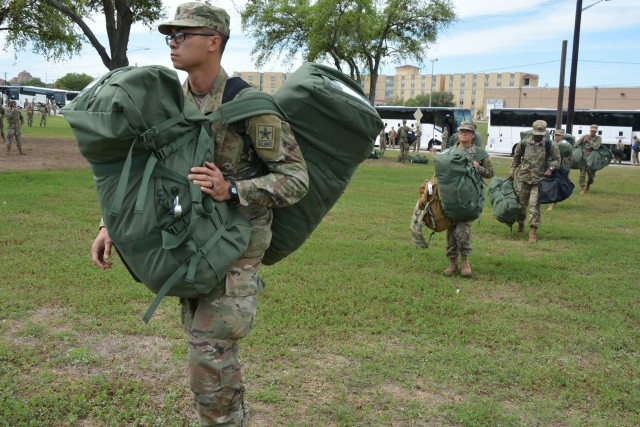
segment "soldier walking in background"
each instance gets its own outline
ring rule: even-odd
[[[398,129],[397,136],[400,149],[401,150],[400,159],[401,162],[406,162],[408,159],[408,154],[410,146],[408,139],[408,134],[411,130],[406,124],[406,120],[402,120],[402,126]]]
[[[0,104],[0,135],[2,138],[3,142],[6,142],[4,128],[5,109],[1,103]]]
[[[48,114],[49,113],[48,106],[46,103],[41,106],[39,111],[40,111],[41,118],[40,123],[40,127],[46,127],[46,123]]]
[[[590,127],[590,135],[584,135],[576,141],[575,147],[582,147],[582,157],[579,168],[580,172],[579,182],[581,189],[581,194],[585,194],[589,192],[591,184],[593,184],[596,172],[587,167],[586,161],[591,152],[600,148],[603,139],[597,135],[598,125],[592,124]]]
[[[545,140],[547,124],[544,120],[538,120],[533,123],[533,135],[527,139],[519,142],[516,147],[508,178],[512,180],[517,179],[515,186],[519,201],[522,207],[517,220],[519,225],[518,233],[524,233],[524,225],[526,218],[527,208],[530,215],[530,231],[528,241],[532,243],[537,242],[537,230],[541,223],[540,206],[538,202],[538,183],[545,177],[550,177],[560,163],[560,156],[558,148],[550,141]],[[515,175],[517,170],[517,178]]]
[[[379,134],[380,156],[383,157],[386,150],[386,135],[384,127]]]
[[[15,138],[17,147],[21,156],[25,154],[22,149],[21,136],[21,126],[23,125],[24,121],[23,115],[17,107],[16,101],[11,101],[9,105],[10,106],[9,110],[6,114],[7,122],[7,132],[6,155],[10,155],[10,152],[13,139]]]
[[[638,136],[634,136],[633,141],[631,148],[631,150],[632,162],[634,166],[640,166],[639,156],[640,150],[640,140]]]
[[[397,136],[397,132],[396,132],[394,127],[392,127],[390,132],[389,133],[389,143],[392,149],[393,148],[394,148]]]
[[[27,125],[30,127],[32,127],[33,122],[34,108],[34,102],[31,102],[27,108]]]

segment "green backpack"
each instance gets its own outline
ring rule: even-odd
[[[429,163],[429,158],[425,156],[417,154],[418,155],[410,155],[409,158],[410,163],[427,164]]]
[[[455,222],[476,220],[480,215],[485,203],[483,191],[484,186],[482,178],[472,165],[474,159],[465,148],[452,147],[435,156],[434,163],[436,176],[438,181],[439,193],[445,215]],[[477,147],[476,160],[480,161],[489,155],[481,148]]]
[[[255,112],[277,114],[283,117],[291,126],[306,162],[310,181],[309,190],[306,196],[294,205],[273,209],[272,241],[263,258],[264,265],[271,265],[283,259],[302,245],[343,193],[359,165],[371,155],[376,138],[384,125],[377,112],[357,82],[336,69],[324,65],[307,62],[296,70],[273,96],[276,103],[270,106],[264,100],[266,94],[255,90],[245,92],[238,98],[219,107],[212,115],[224,117],[223,123],[231,123],[242,114],[252,116]]]
[[[521,209],[521,205],[516,194],[513,181],[509,179],[494,177],[491,181],[488,188],[488,196],[493,209],[493,213],[498,221],[506,224],[511,227],[516,221]]]
[[[199,186],[192,184],[186,177],[192,167],[202,165],[205,160],[214,161],[210,119],[203,115],[190,103],[184,100],[181,84],[175,71],[158,66],[120,68],[107,74],[61,110],[71,125],[81,152],[91,165],[102,217],[118,252],[132,275],[158,295],[142,319],[147,323],[164,295],[192,298],[208,293],[219,283],[248,246],[251,227],[228,202],[216,202],[202,194]]]

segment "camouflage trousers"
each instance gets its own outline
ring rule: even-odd
[[[632,160],[633,165],[638,165],[640,164],[638,152],[632,151],[632,156],[631,154]]]
[[[597,172],[593,171],[586,167],[582,168],[580,168],[579,183],[581,188],[583,188],[587,185],[589,185],[593,184],[596,173]]]
[[[16,127],[12,125],[9,125],[7,129],[6,147],[9,148],[12,146],[12,143],[15,138],[16,147],[20,149],[22,148],[21,139],[21,131],[20,127]]]
[[[404,162],[408,160],[408,155],[410,147],[409,143],[405,141],[406,142],[400,142],[399,146],[401,151],[400,157],[402,162]]]
[[[38,126],[42,127],[46,127],[47,117],[48,116],[43,115],[41,116],[40,125]]]
[[[381,156],[383,156],[386,150],[386,143],[382,143],[381,141],[380,146],[380,152]]]
[[[447,241],[446,256],[451,259],[456,258],[460,255],[464,258],[470,254],[472,250],[472,237],[471,226],[473,221],[455,222],[447,231]]]
[[[244,389],[240,363],[238,359],[238,340],[246,336],[253,328],[256,314],[257,294],[263,287],[258,275],[261,257],[239,259],[226,277],[224,286],[218,286],[209,294],[196,299],[181,299],[183,324],[189,335],[188,357],[191,389],[194,397],[194,406],[201,426],[242,426],[245,418]]]
[[[33,113],[29,114],[27,114],[27,123],[29,127],[32,127],[33,121]]]
[[[538,202],[538,195],[539,188],[537,183],[533,184],[518,181],[516,190],[519,201],[522,207],[517,219],[518,224],[524,224],[526,219],[527,209],[529,212],[530,217],[529,220],[529,225],[538,228],[541,223],[541,219],[540,206]]]

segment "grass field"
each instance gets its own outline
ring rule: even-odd
[[[257,327],[240,347],[254,426],[640,426],[640,317],[638,191],[640,168],[610,166],[599,172],[590,195],[575,195],[551,212],[544,210],[538,244],[530,244],[493,218],[489,204],[474,227],[473,279],[445,278],[441,273],[446,266],[444,233],[437,233],[429,249],[419,251],[411,241],[408,226],[420,183],[433,174],[433,164],[398,167],[393,150],[385,159],[367,161],[357,172],[348,190],[303,247],[279,264],[261,270],[267,286],[259,301]],[[90,170],[0,172],[0,426],[195,426],[186,372],[186,337],[179,324],[177,300],[167,297],[148,326],[139,320],[154,296],[133,282],[119,262],[108,272],[92,267],[88,250],[97,230],[98,213]],[[498,177],[507,175],[510,158],[493,158]]]

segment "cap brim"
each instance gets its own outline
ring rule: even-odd
[[[200,28],[198,27],[206,28],[199,24],[197,25],[193,25],[193,21],[189,20],[175,20],[163,23],[158,26],[158,31],[163,34],[168,35],[170,32],[171,28]]]
[[[535,130],[532,134],[535,136],[542,136],[546,135],[546,132],[535,132]]]

